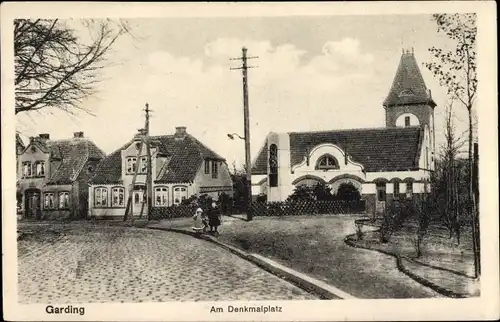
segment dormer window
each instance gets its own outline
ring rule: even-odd
[[[205,160],[204,163],[204,172],[205,174],[209,174],[210,172],[210,160]]]
[[[326,154],[321,157],[320,157],[316,165],[316,169],[319,170],[324,170],[339,169],[339,165],[337,159],[331,155]]]

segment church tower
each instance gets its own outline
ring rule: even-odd
[[[427,89],[413,52],[414,51],[403,51],[391,88],[388,95],[383,104],[386,116],[386,127],[420,126],[423,130],[424,135],[427,143],[425,148],[426,158],[426,169],[434,170],[435,149],[434,107],[437,105],[432,98],[431,91]]]

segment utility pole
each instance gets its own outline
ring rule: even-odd
[[[149,217],[151,201],[151,188],[152,180],[150,180],[151,175],[151,170],[149,138],[149,114],[151,111],[148,104],[146,102],[146,115],[145,128],[139,130],[140,134],[140,143],[138,149],[137,156],[137,160],[135,166],[134,173],[131,186],[128,192],[127,202],[123,221],[129,221],[129,218],[133,220],[132,201],[135,185],[137,177],[141,163],[140,163],[142,152],[144,145],[146,145],[147,159],[147,174],[146,181],[147,179],[146,187],[147,191],[148,219]],[[142,216],[143,211],[144,207],[144,199],[141,208],[140,216]]]
[[[146,189],[147,195],[147,202],[148,220],[151,220],[152,195],[153,188],[152,185],[152,166],[150,141],[149,124],[150,114],[151,110],[149,109],[149,105],[147,102],[145,106],[146,120],[145,128],[146,136],[145,135],[146,142],[147,164],[147,177],[146,175],[147,185]]]
[[[231,70],[240,69],[242,70],[243,86],[243,97],[244,119],[244,131],[245,147],[246,181],[246,187],[247,193],[246,197],[247,207],[247,221],[252,221],[253,217],[252,204],[251,177],[251,168],[250,145],[249,115],[248,83],[248,68],[254,68],[255,66],[247,66],[247,60],[257,58],[259,57],[247,57],[247,48],[243,47],[242,50],[242,57],[237,58],[233,58],[230,60],[242,60],[242,66],[235,68],[231,68]]]

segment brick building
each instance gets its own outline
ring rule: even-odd
[[[341,183],[348,182],[353,184],[368,203],[380,209],[393,200],[399,198],[411,198],[429,188],[427,181],[434,168],[435,152],[434,109],[436,105],[424,81],[412,52],[403,52],[391,88],[383,104],[386,122],[385,127],[366,129],[336,130],[312,132],[269,133],[265,143],[254,162],[252,170],[252,195],[266,194],[268,201],[283,201],[291,194],[297,185],[314,185],[322,183],[330,186],[334,194]]]
[[[83,218],[87,215],[88,199],[88,186],[87,182],[98,164],[106,155],[90,140],[84,137],[84,132],[75,132],[73,138],[65,140],[51,140],[49,134],[41,134],[37,137],[31,137],[28,145],[23,149],[19,149],[17,157],[17,170],[18,208],[24,219],[51,219],[74,218]]]

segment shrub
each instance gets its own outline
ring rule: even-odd
[[[360,200],[361,198],[360,192],[358,190],[352,183],[348,182],[349,183],[341,183],[335,195],[335,199],[338,200]]]

